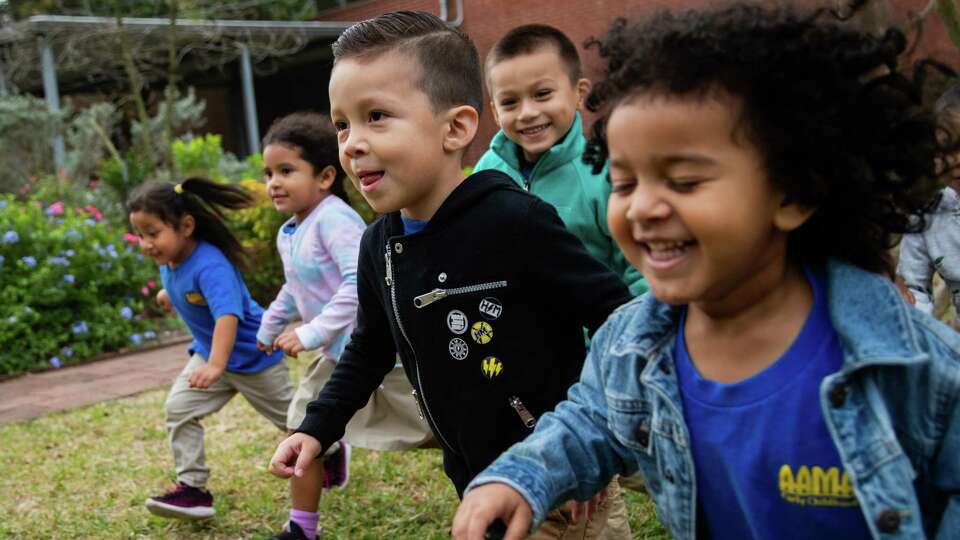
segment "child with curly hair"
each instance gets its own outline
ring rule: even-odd
[[[933,114],[920,103],[921,83],[904,76],[896,65],[907,44],[897,29],[877,38],[827,19],[827,14],[738,5],[718,10],[658,15],[638,25],[617,21],[598,49],[609,62],[608,76],[591,94],[587,107],[603,114],[592,130],[590,160],[600,166],[609,155],[612,192],[607,218],[613,235],[628,260],[647,278],[652,293],[620,307],[597,333],[579,382],[525,441],[513,446],[471,482],[453,523],[454,538],[480,539],[491,520],[504,519],[509,539],[519,539],[560,500],[589,498],[617,474],[642,473],[662,523],[674,539],[815,538],[955,538],[960,524],[960,335],[904,303],[889,278],[893,270],[887,251],[901,233],[922,229],[922,213],[936,185],[935,160],[944,156]]]

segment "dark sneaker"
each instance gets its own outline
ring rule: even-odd
[[[351,453],[351,449],[350,445],[343,441],[339,441],[339,448],[324,458],[324,489],[341,488],[345,487],[349,480],[349,468]]]
[[[176,487],[162,495],[149,498],[145,504],[149,511],[158,516],[190,520],[210,518],[216,513],[212,503],[213,497],[208,491],[190,486],[180,482]]]
[[[288,521],[282,532],[270,538],[270,540],[309,540],[299,525],[292,521]],[[319,540],[322,538],[322,529],[318,527],[316,539]]]

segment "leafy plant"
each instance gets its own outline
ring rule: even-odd
[[[69,206],[60,200],[48,204],[36,199],[20,203],[8,196],[0,199],[0,322],[0,373],[16,373],[46,366],[59,367],[102,352],[137,345],[156,337],[156,326],[144,316],[158,287],[155,266],[143,257],[129,240],[125,242],[122,231],[108,225],[98,209]]]

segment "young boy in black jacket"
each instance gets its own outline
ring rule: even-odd
[[[328,383],[312,403],[300,428],[277,448],[269,469],[282,478],[299,473],[343,435],[345,425],[378,386],[399,353],[424,418],[443,449],[445,470],[460,495],[469,481],[512,444],[530,434],[538,416],[554,407],[578,378],[585,356],[582,329],[596,330],[616,307],[632,298],[620,278],[588,254],[579,240],[567,231],[553,207],[521,189],[505,174],[487,170],[464,179],[461,159],[475,135],[483,99],[481,71],[476,48],[465,34],[426,13],[395,12],[353,25],[334,43],[334,65],[329,87],[332,119],[338,131],[341,164],[354,184],[381,217],[365,231],[360,250],[357,285],[359,305],[357,326]],[[602,529],[605,517],[597,514],[587,528]]]

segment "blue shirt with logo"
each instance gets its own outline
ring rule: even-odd
[[[808,271],[807,278],[814,292],[814,305],[798,337],[782,357],[760,373],[730,385],[705,379],[699,374],[688,353],[683,333],[685,313],[675,345],[675,363],[682,397],[684,418],[689,428],[696,475],[698,536],[718,540],[840,538],[848,539],[871,538],[847,474],[821,414],[818,389],[824,377],[839,370],[843,360],[842,346],[830,320],[824,278]]]
[[[217,247],[201,240],[183,263],[174,269],[162,264],[160,270],[161,279],[173,305],[186,324],[194,338],[190,352],[209,359],[214,329],[216,320],[225,315],[235,315],[238,319],[237,337],[227,364],[227,371],[243,373],[257,373],[282,361],[283,353],[279,349],[269,356],[257,348],[256,335],[260,325],[263,309],[251,298],[238,270]]]

